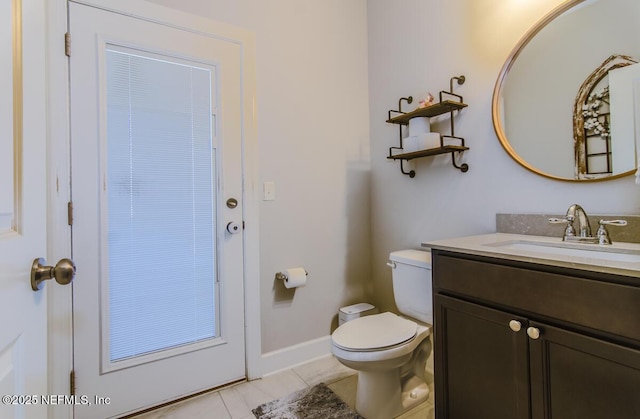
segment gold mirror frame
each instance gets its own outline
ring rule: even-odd
[[[499,105],[503,87],[508,74],[515,61],[522,51],[535,36],[537,34],[553,20],[575,6],[588,0],[570,0],[560,5],[547,14],[524,35],[511,52],[501,70],[495,85],[492,100],[492,118],[495,132],[502,146],[509,155],[520,165],[530,171],[544,177],[556,180],[570,182],[596,182],[616,179],[634,174],[634,170],[605,177],[584,179],[574,179],[556,176],[542,171],[536,168],[527,162],[514,150],[505,134],[500,116]]]

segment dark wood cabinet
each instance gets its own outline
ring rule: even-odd
[[[640,342],[637,338],[640,333],[640,279],[593,273],[505,260],[461,254],[433,249],[435,372],[436,419],[565,419],[640,418]]]
[[[640,399],[637,394],[640,389],[640,351],[636,349],[614,344],[605,340],[592,337],[536,322],[529,321],[530,326],[540,329],[540,338],[536,340],[529,339],[531,383],[532,419],[552,418],[579,419],[614,418],[640,418]]]
[[[446,296],[436,295],[435,300],[435,377],[436,418],[462,419],[479,418],[498,418],[521,419],[529,418],[529,378],[527,338],[525,333],[516,334],[509,329],[508,323],[515,318],[507,313]]]

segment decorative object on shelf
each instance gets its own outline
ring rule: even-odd
[[[456,162],[456,154],[469,149],[465,144],[464,138],[455,135],[454,122],[454,113],[468,106],[463,101],[463,96],[453,93],[453,84],[454,80],[461,86],[466,80],[465,75],[451,77],[450,82],[450,91],[439,91],[439,102],[434,104],[434,97],[429,93],[425,99],[419,102],[420,104],[416,110],[406,113],[401,110],[402,101],[406,101],[410,105],[413,101],[412,96],[399,98],[398,110],[389,110],[387,123],[399,124],[399,147],[390,147],[388,159],[400,160],[401,172],[411,178],[415,177],[415,170],[405,171],[404,162],[412,159],[451,153],[453,166],[463,172],[467,172],[469,168],[468,164],[464,163],[459,166]],[[426,127],[430,126],[427,118],[435,117],[450,112],[450,135],[443,135],[430,132],[430,128],[424,128],[426,119]],[[409,125],[410,135],[407,139],[402,137],[402,125]],[[445,144],[444,139],[458,140],[460,145]],[[421,131],[413,130],[411,125],[421,126]],[[415,117],[424,120],[411,122]],[[452,96],[457,100],[445,99]],[[394,150],[400,150],[397,154],[393,154]],[[392,118],[392,113],[396,114]]]
[[[425,108],[429,106],[433,105],[433,101],[435,100],[434,96],[430,93],[429,92],[424,100],[419,101],[419,105],[418,108]]]

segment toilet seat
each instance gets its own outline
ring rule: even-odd
[[[392,348],[406,343],[414,339],[417,333],[418,325],[412,321],[401,317],[391,312],[362,317],[346,323],[336,329],[332,335],[333,344],[338,347],[346,351],[378,351]]]

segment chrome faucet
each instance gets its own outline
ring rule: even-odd
[[[586,243],[610,244],[612,243],[605,225],[611,225],[624,226],[628,223],[624,220],[599,220],[599,228],[595,237],[592,236],[591,227],[585,210],[579,204],[573,204],[568,209],[564,218],[550,218],[549,222],[553,224],[562,223],[567,223],[563,236],[563,241]],[[577,235],[573,222],[577,219],[578,223]]]
[[[565,218],[569,223],[565,232],[565,241],[567,237],[576,236],[576,232],[573,226],[573,222],[577,216],[578,224],[578,232],[577,236],[581,238],[592,238],[591,228],[589,222],[588,217],[585,211],[581,206],[577,204],[572,204],[568,209]],[[571,226],[571,234],[567,234],[567,230],[569,230],[569,226]]]

